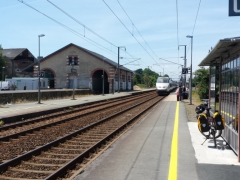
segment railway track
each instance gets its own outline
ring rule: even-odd
[[[73,120],[50,126],[49,128],[41,129],[29,135],[21,136],[18,135],[19,139],[11,140],[15,143],[7,142],[1,142],[1,146],[5,144],[5,153],[8,147],[10,147],[10,152],[22,148],[21,144],[32,142],[34,145],[32,149],[24,154],[19,153],[15,154],[14,158],[3,162],[0,166],[1,171],[0,175],[0,179],[56,179],[65,175],[66,175],[66,178],[71,178],[76,172],[68,171],[73,168],[76,167],[81,169],[82,165],[86,158],[91,158],[91,154],[98,152],[109,141],[118,133],[122,131],[127,127],[147,110],[162,99],[164,97],[159,97],[151,94],[135,100],[131,99],[130,101],[124,100],[123,105],[117,105],[117,109],[111,108],[108,105],[108,110],[103,113],[91,113],[82,117],[77,117],[77,120]],[[10,143],[15,145],[16,149],[11,149]],[[93,121],[89,122],[94,116],[98,117]],[[43,138],[48,139],[45,143],[41,141]],[[54,138],[50,138],[49,132],[53,134]],[[88,121],[87,125],[83,120]],[[107,114],[107,116],[102,116],[103,114]],[[38,140],[42,142],[37,144]],[[69,131],[65,131],[66,128]],[[76,124],[78,120],[78,125]]]
[[[136,100],[139,98],[143,98],[148,96],[155,95],[155,93],[147,93],[149,94],[142,95],[138,95],[131,97],[127,97],[120,99],[122,100],[116,99],[112,100],[83,106],[73,108],[73,107],[66,108],[66,110],[64,111],[59,111],[59,112],[41,116],[39,117],[32,118],[28,120],[21,120],[17,123],[13,123],[0,127],[0,142],[8,141],[8,140],[12,138],[16,138],[19,136],[36,131],[42,128],[44,128],[48,126],[56,125],[72,119],[72,117],[77,117],[89,114],[94,112],[95,113],[108,108],[113,108],[132,101],[132,100]]]
[[[6,130],[8,132],[9,130],[12,134],[0,138],[1,139],[0,143],[1,145],[0,154],[2,154],[0,157],[0,162],[4,162],[15,157],[32,150],[38,146],[40,146],[55,140],[56,138],[64,136],[64,135],[95,122],[102,118],[127,108],[138,102],[142,101],[146,98],[151,98],[156,95],[151,93],[141,97],[137,97],[125,99],[123,101],[119,100],[116,102],[108,102],[108,104],[104,106],[103,105],[99,107],[98,103],[98,110],[96,110],[95,105],[92,110],[89,106],[87,112],[81,111],[68,112],[69,115],[63,114],[65,115],[55,117],[49,116],[45,116],[42,121],[36,124],[32,124],[28,126],[24,126],[22,125],[18,128]],[[4,131],[1,131],[1,134],[9,134]],[[59,131],[60,127],[63,130]],[[19,133],[19,128],[21,130]]]

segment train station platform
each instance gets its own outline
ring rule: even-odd
[[[212,148],[213,142],[208,140],[202,145],[200,144],[205,140],[198,130],[197,126],[197,122],[188,122],[184,102],[176,102],[176,96],[173,92],[160,103],[145,117],[130,130],[126,133],[106,151],[86,168],[81,174],[77,176],[74,180],[150,180],[164,180],[168,179],[189,180],[207,180],[232,179],[237,180],[240,176],[238,158],[230,148],[225,146],[222,139],[218,139],[218,148]]]
[[[188,121],[186,113],[185,103],[177,101],[175,93],[173,93],[168,96],[160,103],[154,107],[154,109],[121,137],[116,142],[94,161],[80,174],[74,180],[163,180],[167,179],[190,180],[221,180],[226,179],[237,180],[240,176],[238,158],[230,148],[226,145],[222,139],[217,139],[218,147],[213,149],[213,142],[209,139],[202,145],[204,138],[198,130],[197,126],[197,122],[192,122]],[[5,105],[6,107],[0,108],[0,119],[16,115],[42,111],[62,107],[72,106],[78,104],[119,97],[132,95],[132,92],[122,92],[113,94],[85,96],[75,99],[77,100],[67,99],[44,101],[40,105],[36,102],[19,104],[11,104]]]
[[[127,92],[123,92],[111,94],[97,95],[83,95],[79,97],[75,96],[73,101],[73,97],[66,99],[62,99],[46,100],[48,101],[41,100],[39,105],[38,102],[23,103],[13,104],[9,103],[0,106],[0,120],[6,118],[8,118],[16,116],[23,115],[31,113],[35,113],[45,111],[72,106],[89,103],[92,102],[104,100],[121,97],[126,96],[128,96],[134,93],[138,93],[142,91],[131,91]]]

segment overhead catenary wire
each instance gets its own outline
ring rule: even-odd
[[[58,21],[49,16],[33,7],[30,5],[26,3],[22,0],[17,0],[20,2],[25,5],[41,14],[46,17],[53,21],[64,28],[76,35],[81,38],[85,40],[94,45],[98,45],[99,47],[100,48],[104,50],[105,52],[105,50],[109,51],[109,52],[114,54],[117,55],[117,54],[113,52],[109,49],[94,41],[89,38],[85,37],[85,36],[69,27]]]
[[[96,42],[89,38],[85,36],[85,32],[84,35],[67,26],[53,18],[47,15],[39,10],[28,4],[22,0],[17,0],[20,2],[25,5],[41,14],[49,19],[53,21],[64,28],[81,38],[95,46],[96,46],[101,49],[116,56],[119,54],[115,53],[111,50],[105,47],[99,43]],[[128,53],[129,57],[130,55],[132,59],[133,58],[135,57],[133,56],[132,55]],[[114,44],[110,42],[110,44],[115,46]],[[126,57],[125,59],[127,59]],[[85,25],[84,26],[85,28]]]
[[[49,0],[47,0],[48,2],[58,9],[63,13],[72,19],[76,22],[84,27],[84,38],[85,36],[85,29],[89,30],[91,32],[101,39],[110,44],[110,45],[115,47],[118,48],[118,46],[113,44],[113,43],[104,38],[100,35],[95,32],[91,29],[89,28],[85,25],[72,16],[68,13],[66,12],[55,4],[53,3]],[[130,57],[133,57],[131,54],[125,51]],[[128,59],[126,58],[125,58],[123,59]]]
[[[195,27],[197,20],[200,7],[201,3],[201,0],[199,2],[199,3],[197,12],[195,20],[193,29],[192,34],[193,35],[195,28]]]
[[[26,5],[33,9],[39,13],[40,13],[53,21],[64,28],[65,28],[69,31],[83,39],[87,41],[96,46],[96,45],[101,48],[102,48],[108,52],[113,53],[111,54],[118,55],[111,50],[113,49],[109,49],[103,46],[99,43],[98,43],[87,37],[86,37],[85,33],[83,34],[84,33],[79,33],[79,32],[65,25],[59,21],[55,20],[57,19],[52,18],[49,16],[43,13],[35,8],[34,8],[29,5],[28,5],[22,1],[20,0],[17,1],[21,2]],[[116,45],[109,41],[104,38],[103,39],[109,42],[108,43],[112,44],[110,45],[113,46],[115,49]],[[92,31],[90,28],[88,29],[86,26],[79,22],[79,24],[83,25],[84,27],[84,31],[90,29]],[[128,52],[125,53],[128,54],[130,57],[134,57]],[[142,65],[143,63],[143,66],[146,62],[143,61]],[[125,59],[129,59],[130,58],[125,57]],[[134,28],[135,26],[133,22]],[[98,37],[100,36],[98,33]],[[145,51],[148,53],[146,49]],[[97,34],[96,32],[95,36]],[[138,43],[140,43],[139,40]],[[137,27],[136,29],[138,30]],[[139,30],[138,32],[140,33]],[[142,36],[141,37],[144,39]],[[147,43],[146,40],[145,42]],[[151,54],[150,56],[152,57]],[[140,61],[142,61],[141,59]]]
[[[179,48],[179,32],[178,19],[178,0],[176,0],[176,15],[177,29],[177,45]],[[179,62],[179,49],[178,51],[178,64]],[[179,71],[179,66],[178,69]]]
[[[177,27],[177,47],[179,44],[179,33],[178,20],[178,0],[176,0],[176,13]]]
[[[135,27],[138,33],[149,48],[152,52],[154,55],[155,53],[155,55],[158,59],[158,56],[156,54],[148,44],[139,31],[129,16],[123,7],[120,3],[119,0],[117,0],[117,1],[126,15],[131,22],[133,26],[133,29]]]
[[[156,57],[159,59],[159,58],[156,54],[148,44],[141,34],[137,27],[136,27],[134,23],[131,19],[130,17],[125,10],[119,1],[117,0],[117,1],[124,12],[132,24],[133,26],[133,33],[130,35],[134,36],[134,27],[135,27],[138,33],[141,37],[145,43]]]
[[[138,40],[131,32],[121,20],[116,14],[104,0],[102,0],[109,9],[120,22],[125,28],[126,30],[127,28],[127,30],[138,43],[150,57],[157,63],[157,62],[150,54],[143,46]]]
[[[72,19],[76,22],[84,27],[84,29],[87,29],[88,30],[103,40],[107,42],[113,46],[117,48],[117,46],[112,43],[101,36],[86,26],[82,23],[80,22],[75,18],[69,14],[59,7],[53,3],[49,0],[47,0],[48,2],[58,9],[63,13]]]
[[[198,16],[199,10],[200,10],[201,0],[200,0],[198,6],[197,14],[196,15],[193,28],[191,36],[193,36],[196,24]],[[190,47],[191,41],[189,43],[187,52],[188,52]]]
[[[200,10],[201,0],[200,0],[198,6],[197,13],[195,19],[193,28],[191,36],[193,36],[196,24],[198,16],[199,10]],[[176,0],[176,5],[177,19],[177,37],[178,45],[179,47],[179,43],[178,30],[178,1]],[[188,52],[190,47],[191,41],[190,41],[188,45],[187,54]],[[179,50],[178,52],[178,58],[179,56]],[[179,60],[178,61],[179,63]]]
[[[91,32],[100,38],[107,42],[111,44],[111,46],[118,47],[112,43],[104,38],[98,34],[94,32],[94,31],[87,27],[82,23],[80,22],[75,18],[71,16],[67,13],[62,10],[62,9],[58,7],[50,1],[48,0],[47,1],[53,5],[67,15],[84,27],[84,34],[82,34],[63,24],[53,18],[38,10],[30,5],[26,3],[22,0],[17,0],[20,2],[36,11],[41,14],[50,19],[59,25],[65,28],[76,35],[92,44],[96,46],[96,44],[100,48],[104,50],[106,50],[115,55],[118,55],[111,50],[94,41],[87,37],[86,37],[85,33],[85,29],[89,30]],[[135,58],[130,53],[126,52],[130,57]],[[143,62],[142,60],[143,64],[145,64],[144,60]],[[129,58],[125,58],[123,59],[127,59]]]
[[[141,34],[137,28],[134,23],[129,16],[119,1],[120,0],[117,0],[117,1],[126,15],[132,24],[134,28],[135,27],[138,33],[141,37],[143,40],[147,45],[154,55],[159,59],[166,60],[162,58],[159,58],[156,54],[148,44]],[[179,44],[178,28],[178,4],[177,0],[176,1],[176,10],[177,14],[176,12],[177,16],[177,44]],[[178,58],[178,63],[176,63],[169,61],[168,62],[176,64],[179,64],[179,60]],[[133,34],[132,32],[132,36],[134,36]],[[159,65],[160,67],[162,66],[160,65]]]
[[[159,58],[159,59],[169,62],[173,64],[175,64],[183,66],[182,64],[176,63],[162,58]]]
[[[175,64],[179,66],[179,65],[182,66],[184,65],[177,63],[161,58],[158,58],[164,61],[166,61],[172,64]],[[161,68],[161,65],[157,63],[158,64],[154,64],[160,66]],[[173,73],[168,70],[167,71],[170,73]],[[162,62],[161,64],[163,64]]]

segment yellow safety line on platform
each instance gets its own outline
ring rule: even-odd
[[[178,157],[178,132],[179,116],[179,102],[177,102],[176,110],[175,115],[174,127],[173,131],[173,135],[171,149],[170,163],[169,168],[168,180],[176,180],[177,178],[177,173]]]

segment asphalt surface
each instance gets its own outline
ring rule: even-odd
[[[175,111],[177,102],[175,93],[173,93],[166,98],[164,102],[157,106],[135,126],[123,136],[98,158],[81,174],[74,179],[78,180],[82,179],[105,180],[126,180],[130,179],[135,180],[147,179],[162,180],[168,179],[168,175],[170,159],[170,153]],[[178,163],[177,179],[188,180],[226,180],[236,180],[240,179],[240,169],[237,155],[233,152],[220,137],[217,141],[218,147],[213,149],[213,142],[209,139],[202,145],[204,138],[198,130],[197,125],[197,121],[195,115],[195,106],[199,104],[189,105],[189,100],[184,100],[184,102],[179,102],[178,153]],[[67,99],[44,101],[40,105],[36,102],[20,104],[7,104],[4,108],[0,108],[0,118],[33,112],[39,112],[53,108],[64,107],[82,103],[90,102],[98,100],[106,99],[106,100],[117,97],[130,95],[132,93],[126,93],[122,92],[120,93],[93,96],[83,96],[75,100]]]
[[[169,179],[169,175],[171,142],[172,137],[176,104],[176,98],[174,93],[166,98],[165,102],[162,102],[136,125],[123,136],[98,158],[78,176],[73,180],[113,180],[111,179],[118,180],[162,180]],[[185,102],[179,102],[179,111],[178,142],[177,153],[178,151],[177,174],[177,179],[180,180],[236,180],[240,179],[240,164],[236,155],[225,143],[221,138],[217,140],[218,147],[213,149],[213,142],[209,139],[202,145],[200,144],[205,140],[197,128],[197,123],[192,114],[191,119],[188,119],[186,106],[188,105],[186,99]],[[188,108],[194,108],[196,106],[188,106]]]

